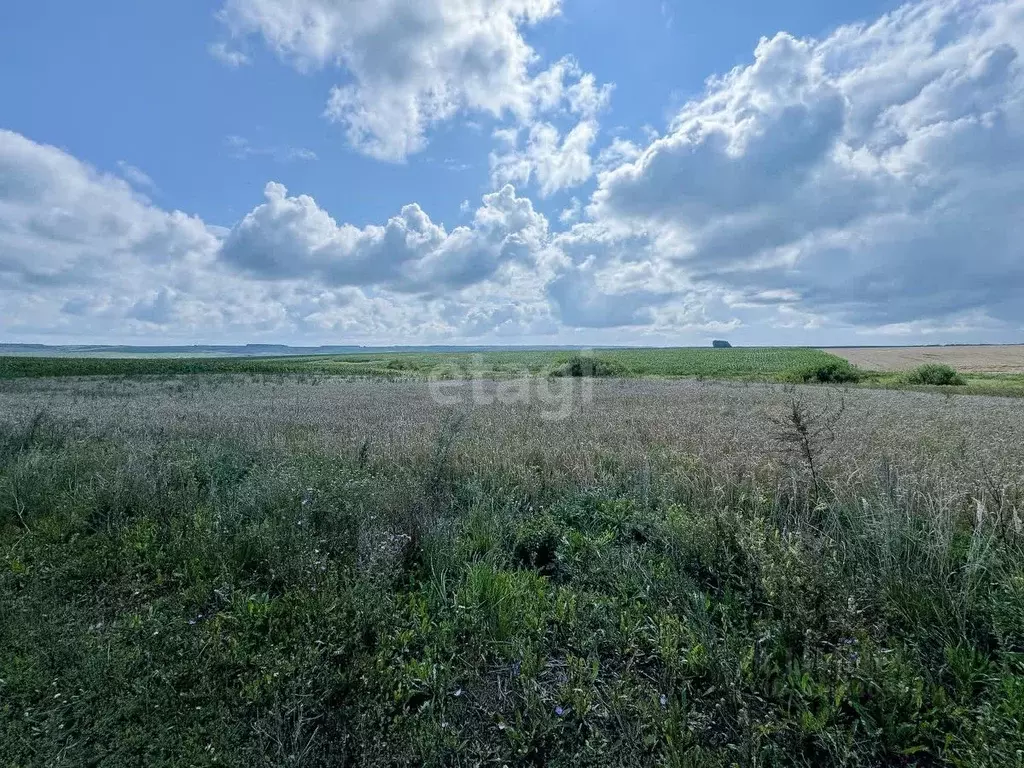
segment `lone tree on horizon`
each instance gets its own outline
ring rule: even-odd
[[[732,346],[728,341],[722,340],[715,340],[711,343],[714,348],[731,348]]]

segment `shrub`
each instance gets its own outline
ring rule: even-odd
[[[574,377],[579,378],[624,376],[629,373],[624,366],[616,362],[591,356],[579,354],[575,354],[564,363],[560,365],[552,371],[551,375],[557,377]]]
[[[848,362],[838,358],[802,370],[797,373],[797,378],[802,382],[840,383],[857,382],[861,380],[864,373]]]
[[[564,532],[554,519],[548,515],[528,519],[522,523],[516,533],[513,554],[517,564],[525,568],[534,568],[548,576],[554,575],[557,570],[557,551]]]
[[[908,374],[907,381],[912,384],[942,386],[963,386],[967,382],[951,367],[945,364],[931,363],[920,366]]]

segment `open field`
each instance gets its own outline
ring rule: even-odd
[[[1024,410],[1015,399],[742,382],[642,379],[446,382],[317,376],[208,375],[159,378],[22,378],[0,382],[0,738],[4,765],[807,765],[1016,765],[1024,746]]]
[[[889,372],[905,371],[926,363],[944,363],[966,373],[1024,373],[1024,345],[987,346],[903,347],[834,348],[826,351],[848,360],[853,364],[866,370]]]
[[[535,350],[464,352],[421,352],[273,357],[219,358],[84,358],[18,356],[0,357],[0,378],[94,375],[165,375],[207,373],[296,373],[365,376],[466,376],[474,373],[497,376],[509,376],[550,372],[577,354],[571,351]],[[745,348],[718,350],[707,348],[667,348],[597,350],[593,357],[614,366],[616,373],[627,376],[700,376],[718,378],[782,378],[838,359],[829,353],[807,348]]]
[[[894,371],[857,368],[838,355],[810,348],[633,348],[584,351],[543,349],[535,350],[434,351],[327,354],[283,357],[265,356],[176,357],[172,355],[120,358],[91,356],[85,357],[0,356],[0,379],[77,377],[81,376],[170,377],[181,375],[219,374],[331,376],[358,378],[434,380],[441,379],[514,379],[526,376],[572,375],[573,366],[582,361],[596,376],[624,378],[680,378],[799,383],[857,383],[869,387],[928,390],[909,382],[903,370]],[[964,372],[966,385],[956,388],[959,394],[1024,397],[1024,373],[974,373]],[[917,361],[912,356],[897,364],[911,366]],[[855,357],[858,350],[835,350]]]

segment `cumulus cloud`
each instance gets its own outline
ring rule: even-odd
[[[459,288],[493,277],[503,266],[515,262],[530,263],[547,236],[548,223],[527,198],[519,198],[511,185],[484,196],[482,206],[476,210],[472,225],[457,227],[450,232],[435,222],[416,204],[409,204],[383,226],[356,227],[350,224],[339,224],[308,195],[290,197],[282,185],[272,182],[265,189],[266,201],[244,217],[228,236],[221,254],[224,260],[253,276],[265,279],[314,279],[330,285],[381,286],[404,292],[428,292]]]
[[[1019,0],[930,0],[901,8],[872,24],[843,27],[822,41],[800,40],[784,33],[761,41],[751,64],[709,81],[706,94],[683,107],[665,136],[654,140],[636,157],[603,170],[588,213],[610,229],[649,235],[661,253],[694,281],[733,290],[742,302],[753,296],[779,296],[778,301],[840,322],[876,326],[955,317],[980,310],[997,320],[1019,324],[1024,318],[1024,265],[1018,248],[1024,233],[1018,202],[1024,195],[1024,3]]]
[[[0,328],[24,338],[63,337],[96,340],[132,339],[305,338],[344,333],[346,339],[379,343],[450,338],[547,332],[553,326],[538,284],[539,256],[549,239],[546,219],[509,186],[483,197],[470,225],[446,232],[413,203],[380,228],[339,225],[308,196],[290,197],[280,184],[267,184],[266,200],[228,232],[180,212],[166,212],[154,206],[121,178],[100,172],[55,147],[38,144],[18,134],[0,130]]]
[[[641,154],[641,149],[633,142],[620,138],[615,138],[611,143],[600,151],[596,163],[597,171],[613,170],[625,163],[633,163]]]
[[[634,143],[616,139],[593,158],[598,116],[610,93],[565,58],[541,70],[520,29],[557,13],[556,0],[402,4],[370,0],[353,8],[324,0],[230,0],[224,17],[240,35],[259,33],[282,56],[305,68],[338,64],[349,73],[353,108],[384,120],[359,140],[393,158],[420,147],[429,124],[464,110],[515,114],[517,123],[499,130],[492,166],[496,191],[460,208],[462,225],[450,229],[413,201],[387,220],[364,226],[336,220],[313,199],[271,181],[251,211],[226,231],[182,212],[161,210],[139,192],[144,180],[123,164],[116,175],[95,170],[63,151],[0,131],[0,324],[9,333],[152,333],[213,336],[425,341],[449,338],[532,338],[570,332],[619,339],[765,328],[754,340],[854,339],[861,333],[912,338],[949,333],[983,336],[1024,327],[1024,265],[1019,246],[1024,237],[1024,0],[924,0],[867,24],[844,27],[818,41],[781,34],[760,41],[749,64],[709,80],[705,93],[684,106],[663,132]],[[521,189],[530,184],[544,197],[597,175],[596,189],[587,201],[566,206],[557,232]],[[395,85],[393,94],[376,94],[373,84]],[[355,113],[342,110],[357,134]]]
[[[611,328],[627,326],[643,326],[653,323],[653,308],[674,298],[669,294],[661,294],[647,290],[611,291],[600,286],[588,264],[581,268],[573,268],[561,273],[547,285],[546,291],[562,322],[567,326],[579,328]]]
[[[59,149],[35,143],[17,133],[0,130],[0,286],[8,288],[50,285],[98,283],[114,272],[164,267],[173,264],[198,265],[210,259],[217,247],[217,238],[201,220],[176,211],[168,213],[153,207],[125,181],[112,175],[100,174]]]
[[[608,90],[581,74],[573,62],[563,60],[538,73],[539,56],[523,37],[522,28],[558,15],[561,0],[424,0],[415,4],[399,0],[369,0],[357,3],[338,0],[227,0],[219,15],[234,36],[260,35],[279,56],[305,71],[332,66],[344,69],[350,81],[333,88],[324,114],[343,125],[350,145],[358,150],[381,160],[399,161],[425,147],[427,128],[462,111],[482,112],[497,117],[507,114],[528,122],[536,112],[553,109],[567,98],[574,110],[593,110],[607,99]],[[565,80],[575,76],[574,86]]]
[[[128,337],[149,331],[162,334],[201,334],[207,338],[235,325],[252,332],[265,326],[266,315],[274,309],[266,294],[220,268],[217,258],[223,231],[183,212],[159,210],[121,178],[102,173],[55,147],[43,145],[10,131],[0,131],[0,324],[9,334],[78,337],[94,340]]]
[[[494,186],[509,182],[527,185],[535,181],[542,198],[583,183],[593,176],[591,150],[599,132],[597,117],[608,105],[614,87],[612,83],[599,86],[593,74],[582,72],[574,59],[565,58],[555,64],[547,73],[550,95],[547,99],[554,108],[564,98],[566,106],[565,112],[581,119],[563,137],[557,125],[546,121],[534,121],[528,128],[525,145],[519,144],[520,128],[500,128],[493,132],[498,143],[498,148],[490,154],[491,179]],[[564,84],[575,78],[573,85]]]
[[[490,153],[492,183],[496,185],[507,182],[528,184],[535,178],[541,197],[547,197],[556,192],[579,185],[591,177],[593,172],[590,151],[598,133],[598,123],[592,119],[579,122],[563,139],[556,127],[549,123],[536,123],[531,127],[525,146],[521,148],[515,145],[507,151]]]

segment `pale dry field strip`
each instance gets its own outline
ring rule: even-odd
[[[1003,345],[997,346],[904,347],[854,348],[826,349],[826,351],[848,360],[853,364],[866,370],[889,372],[905,371],[927,363],[941,363],[949,365],[962,372],[971,373],[1024,373],[1024,345]]]
[[[467,384],[464,401],[457,406],[439,405],[424,382],[218,375],[163,380],[61,379],[0,382],[0,421],[25,422],[41,411],[57,422],[74,423],[82,438],[95,434],[122,444],[155,442],[172,436],[203,440],[234,440],[254,446],[287,449],[297,441],[307,450],[342,457],[366,451],[372,460],[401,464],[433,452],[442,424],[460,414],[463,418],[454,458],[470,471],[504,470],[516,474],[532,468],[556,479],[592,483],[609,460],[624,468],[641,468],[657,457],[745,473],[778,470],[779,451],[773,419],[783,415],[794,393],[812,407],[846,405],[836,430],[832,468],[844,476],[869,475],[890,460],[906,474],[936,478],[960,493],[982,481],[1003,485],[1024,478],[1024,400],[883,390],[783,386],[778,384],[624,379],[594,381],[591,402],[574,399],[565,419],[556,422],[543,418],[549,407],[538,401],[473,403]]]

